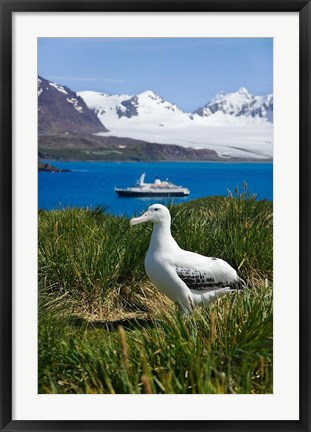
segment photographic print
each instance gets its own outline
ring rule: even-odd
[[[38,392],[43,394],[273,394],[273,38],[56,38],[38,38],[38,311]]]

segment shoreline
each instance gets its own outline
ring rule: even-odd
[[[158,164],[156,163],[196,163],[200,164],[204,163],[217,164],[241,164],[245,163],[260,164],[274,164],[273,159],[267,159],[263,160],[251,159],[247,160],[243,159],[239,160],[240,159],[234,160],[207,160],[168,160],[146,161],[124,160],[96,160],[88,159],[84,160],[76,159],[65,160],[61,159],[48,159],[44,158],[43,161],[48,161],[52,163],[76,163],[74,162],[81,163],[111,163],[115,164],[126,163],[133,163],[137,164],[150,163]]]

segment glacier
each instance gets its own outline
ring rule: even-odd
[[[160,144],[172,144],[199,149],[203,148],[216,151],[219,156],[225,159],[235,158],[264,160],[273,158],[273,95],[254,96],[242,86],[237,92],[225,94],[221,92],[205,105],[191,113],[185,112],[176,105],[167,101],[150,90],[134,95],[112,95],[91,91],[83,91],[76,93],[83,98],[86,104],[98,117],[101,122],[109,131],[97,133],[99,135],[123,137],[137,139]]]

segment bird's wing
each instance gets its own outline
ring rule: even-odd
[[[241,287],[241,280],[234,269],[226,262],[217,258],[211,258],[192,253],[189,253],[183,257],[175,267],[178,277],[187,285],[190,290],[201,291],[210,291],[226,287],[237,288]]]

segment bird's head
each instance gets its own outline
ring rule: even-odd
[[[159,223],[171,222],[170,221],[170,213],[168,209],[168,208],[161,204],[152,204],[148,209],[148,210],[139,217],[130,219],[130,225],[133,226],[137,224],[138,224],[150,221],[154,223],[154,224]]]

